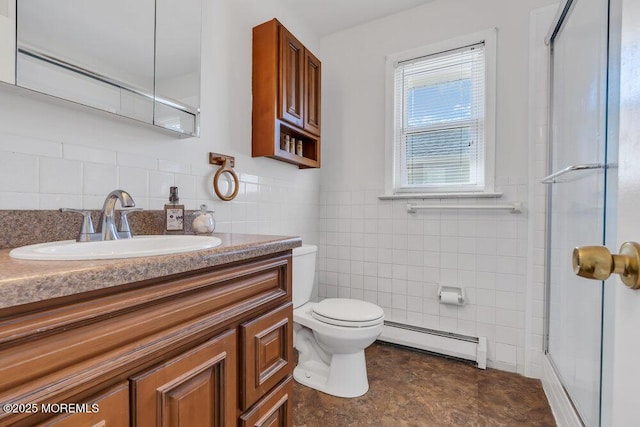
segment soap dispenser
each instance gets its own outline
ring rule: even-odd
[[[197,212],[192,224],[192,227],[195,234],[209,234],[214,231],[215,227],[215,220],[213,216],[213,211],[209,211],[206,204],[202,204],[200,207],[200,212]]]
[[[164,205],[164,212],[165,234],[182,234],[184,231],[184,205],[179,205],[178,188],[173,185],[170,189],[169,203]]]

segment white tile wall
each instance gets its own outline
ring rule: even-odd
[[[202,168],[196,165],[137,154],[134,159],[130,154],[106,149],[95,150],[91,148],[42,140],[37,145],[46,155],[33,154],[30,145],[11,144],[15,135],[0,132],[0,209],[56,209],[62,207],[100,209],[106,195],[115,188],[121,188],[130,192],[136,201],[136,205],[145,209],[161,209],[168,200],[169,186],[178,185],[181,203],[188,209],[197,209],[201,203],[207,204],[216,211],[217,231],[291,235],[301,235],[306,241],[315,242],[318,222],[318,190],[314,178],[301,172],[297,180],[286,180],[240,172],[240,188],[237,198],[230,202],[222,202],[213,193],[211,182],[215,167]]]
[[[410,215],[406,210],[407,200],[378,200],[383,189],[368,189],[348,191],[334,191],[323,188],[320,199],[319,297],[343,297],[360,299],[378,304],[383,308],[388,320],[473,336],[483,335],[489,338],[488,358],[498,367],[524,372],[525,320],[524,304],[527,280],[526,272],[528,235],[526,214],[512,214],[507,211],[492,212],[439,210],[423,210]],[[499,203],[527,199],[526,177],[502,177],[499,181],[504,195]],[[438,286],[465,287],[468,303],[461,307],[440,304],[437,296]],[[476,204],[497,203],[490,199],[472,200],[464,199],[459,204]],[[419,201],[426,204],[452,204],[458,201],[449,199]]]

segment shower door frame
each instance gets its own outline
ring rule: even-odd
[[[554,78],[554,53],[553,48],[555,39],[565,23],[578,0],[565,0],[564,4],[560,6],[545,41],[549,48],[549,69],[548,92],[549,96],[548,113],[548,133],[547,138],[548,148],[547,170],[551,171],[553,167],[554,142]],[[604,46],[605,62],[601,67],[604,71],[603,104],[604,109],[602,134],[604,151],[602,164],[595,164],[579,165],[579,169],[604,169],[603,179],[604,191],[602,202],[602,232],[599,241],[592,244],[604,244],[607,239],[608,229],[607,212],[608,204],[610,200],[607,196],[607,148],[609,132],[609,119],[608,115],[609,93],[608,85],[609,81],[609,16],[607,16],[605,33],[607,38]],[[552,246],[552,225],[551,227],[553,190],[549,188],[546,194],[545,259],[545,292],[543,350],[558,378],[561,378],[560,372],[549,352],[551,301],[551,289],[552,273],[551,268]],[[600,346],[598,396],[598,425],[601,425],[603,417],[603,354],[605,335],[605,299],[604,282],[600,280]],[[586,424],[572,399],[572,397],[565,385],[561,384],[575,414],[585,426]],[[605,0],[607,4],[607,8],[610,9],[609,1]]]

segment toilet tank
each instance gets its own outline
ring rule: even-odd
[[[311,296],[314,282],[316,262],[317,245],[307,245],[303,245],[292,250],[292,275],[293,305],[295,309],[309,301]]]

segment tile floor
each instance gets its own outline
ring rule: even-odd
[[[327,395],[294,383],[294,427],[393,426],[556,426],[555,422],[539,380],[526,378],[519,375],[491,369],[480,370],[469,364],[381,343],[376,343],[366,350],[370,388],[368,393],[361,397],[353,399],[343,399]]]

